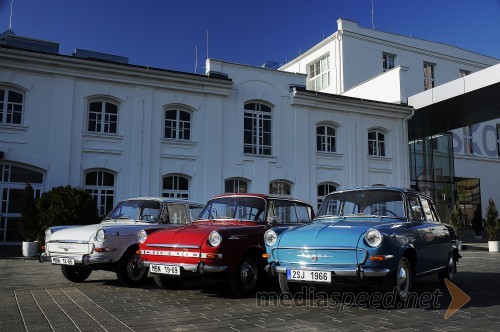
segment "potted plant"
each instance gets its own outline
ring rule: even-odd
[[[34,196],[34,191],[31,185],[28,182],[22,195],[21,215],[20,224],[20,232],[23,239],[22,250],[23,257],[35,257],[38,252],[38,247],[37,236],[39,232],[39,221],[37,209]]]
[[[460,239],[460,236],[462,228],[463,228],[462,223],[463,217],[463,213],[458,203],[456,203],[451,213],[450,221],[450,225],[452,225],[455,230],[457,237],[457,239]],[[460,251],[461,249],[462,243],[461,239],[457,241],[459,248]]]
[[[488,204],[486,212],[486,230],[487,234],[489,251],[495,252],[499,252],[500,236],[500,222],[498,218],[499,214],[494,202],[490,197]]]
[[[480,207],[476,207],[476,208],[473,215],[472,222],[472,229],[474,230],[476,237],[478,240],[482,239],[482,235],[483,225],[482,215]]]

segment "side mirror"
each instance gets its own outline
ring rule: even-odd
[[[413,219],[417,221],[422,221],[423,219],[423,211],[421,207],[419,206],[412,206]]]
[[[278,220],[277,217],[273,216],[274,217],[269,217],[268,219],[268,223],[272,226],[276,226],[278,224]]]

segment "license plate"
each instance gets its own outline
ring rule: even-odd
[[[176,266],[168,265],[162,265],[150,264],[150,272],[153,273],[163,274],[174,275],[180,275],[180,267]]]
[[[64,265],[75,265],[74,259],[72,258],[53,257],[52,257],[51,259],[51,263],[53,264]]]
[[[298,281],[322,282],[329,283],[331,282],[331,273],[329,272],[321,271],[299,270],[287,269],[287,280]]]

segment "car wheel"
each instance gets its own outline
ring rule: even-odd
[[[155,282],[159,288],[164,289],[178,289],[182,283],[182,278],[178,277],[174,277],[155,274],[154,277]]]
[[[454,253],[451,253],[450,257],[447,264],[446,269],[443,270],[438,273],[438,277],[441,282],[444,282],[444,279],[447,279],[451,281],[453,280],[456,272],[456,261]]]
[[[255,290],[258,280],[259,276],[259,268],[255,260],[251,257],[244,257],[241,261],[236,268],[229,272],[228,277],[228,281],[231,292],[236,296],[242,296],[247,295],[251,293]]]
[[[79,283],[83,282],[89,277],[92,272],[91,268],[85,267],[75,266],[61,265],[61,268],[63,276],[68,280],[72,282]]]
[[[305,285],[300,283],[290,282],[288,282],[287,278],[286,273],[279,273],[278,279],[279,281],[279,285],[282,292],[283,293],[292,296],[295,294],[300,293]]]
[[[395,271],[391,274],[383,278],[382,281],[383,290],[384,294],[389,293],[395,292],[395,295],[398,301],[404,302],[408,297],[410,291],[411,285],[411,272],[410,265],[408,261],[405,257],[402,257],[399,262]]]
[[[148,269],[142,265],[138,263],[139,257],[136,253],[131,251],[127,251],[121,259],[117,262],[116,269],[116,274],[119,281],[123,286],[130,287],[136,287],[142,284],[146,278],[148,273]]]

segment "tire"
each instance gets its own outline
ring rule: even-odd
[[[282,292],[282,293],[292,297],[296,294],[302,292],[302,288],[306,286],[305,285],[300,283],[288,282],[286,275],[286,273],[279,273],[278,279],[279,281],[279,285]]]
[[[181,277],[174,277],[162,275],[154,274],[154,278],[155,282],[159,288],[164,289],[178,289],[182,283],[182,281],[183,281]]]
[[[140,286],[144,282],[147,277],[148,273],[148,269],[144,266],[140,267],[138,263],[139,256],[135,252],[127,251],[117,263],[116,266],[116,273],[118,280],[120,284],[126,287],[136,287]]]
[[[92,273],[92,269],[85,267],[75,266],[61,265],[61,270],[64,277],[68,280],[75,283],[81,283],[85,281],[90,275]]]
[[[407,299],[410,292],[412,278],[410,264],[408,260],[403,256],[398,263],[396,270],[392,273],[382,279],[382,286],[384,294],[395,292],[396,300],[403,302]]]
[[[233,295],[239,297],[245,296],[250,294],[254,292],[256,288],[257,284],[259,280],[259,267],[256,261],[253,257],[245,256],[241,261],[236,268],[229,272],[228,277],[228,281],[229,287]]]
[[[444,282],[445,279],[451,280],[452,282],[456,273],[456,258],[454,253],[452,252],[449,258],[446,268],[438,273],[438,278],[440,282]]]

